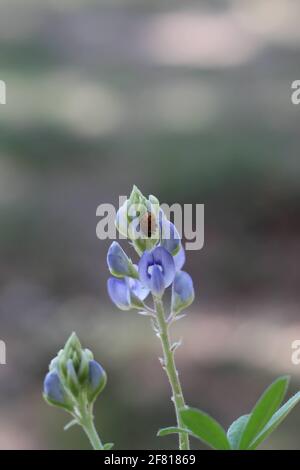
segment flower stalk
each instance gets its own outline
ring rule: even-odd
[[[177,368],[175,363],[174,350],[172,350],[169,332],[169,324],[165,317],[163,302],[159,298],[154,298],[154,301],[156,313],[156,322],[158,329],[158,333],[161,343],[164,357],[163,360],[163,367],[168,377],[172,391],[172,399],[175,409],[177,424],[180,429],[184,427],[179,410],[185,407],[185,402]],[[189,441],[189,436],[185,433],[179,433],[179,450],[190,450]]]
[[[80,409],[80,414],[81,416],[80,423],[89,440],[93,450],[104,450],[104,447],[97,431],[94,422],[94,418],[93,414],[92,409],[90,406],[86,407],[84,402],[82,405]]]

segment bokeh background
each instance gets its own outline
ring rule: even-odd
[[[89,346],[109,373],[109,382],[96,407],[97,424],[106,443],[114,441],[118,449],[173,449],[177,438],[155,438],[158,427],[174,424],[170,392],[157,358],[161,350],[148,321],[132,312],[120,312],[110,304],[106,291],[106,252],[110,242],[96,239],[96,207],[102,203],[118,204],[118,196],[129,194],[133,183],[167,203],[205,203],[205,246],[201,251],[188,253],[186,269],[193,274],[197,300],[184,319],[174,329],[174,337],[184,337],[184,344],[176,355],[188,403],[208,411],[226,427],[239,415],[249,411],[264,388],[279,374],[292,374],[290,394],[300,387],[300,368],[291,363],[291,341],[300,338],[299,300],[300,220],[299,108],[291,103],[291,82],[299,78],[300,31],[299,26],[300,5],[297,0],[216,0],[201,1],[95,0],[0,0],[0,78],[8,83],[7,105],[0,108],[0,338],[7,344],[7,365],[0,367],[0,449],[55,449],[88,448],[87,441],[79,429],[62,432],[68,416],[45,405],[40,394],[48,363],[74,329],[85,346]],[[300,449],[300,408],[296,410],[263,448]]]

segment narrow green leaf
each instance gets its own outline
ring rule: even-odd
[[[64,426],[64,431],[66,431],[70,429],[72,427],[76,425],[80,425],[79,424],[77,419],[74,419],[72,420]]]
[[[158,431],[157,435],[158,437],[162,437],[173,434],[185,433],[190,432],[187,430],[182,428],[174,427],[166,427],[168,428],[163,428]]]
[[[275,413],[267,424],[257,437],[251,443],[249,447],[252,450],[257,448],[259,444],[260,444],[269,437],[269,436],[281,423],[288,415],[297,404],[300,400],[300,391],[291,398]]]
[[[198,438],[203,442],[213,448],[219,450],[229,450],[230,446],[225,432],[218,422],[211,417],[205,413],[199,410],[191,408],[183,408],[180,412],[183,423],[186,427],[194,436]]]
[[[260,433],[279,407],[285,395],[288,384],[289,378],[285,376],[279,378],[269,386],[267,390],[263,394],[253,409],[246,425],[240,442],[239,449],[247,449],[256,436]]]
[[[240,440],[243,433],[246,425],[249,419],[249,413],[248,415],[244,415],[240,417],[232,423],[227,432],[227,437],[230,444],[232,450],[236,450],[239,449]]]

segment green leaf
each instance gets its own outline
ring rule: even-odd
[[[225,432],[218,422],[211,417],[205,413],[199,410],[191,408],[185,408],[180,411],[181,418],[183,423],[190,432],[196,437],[206,444],[215,449],[220,450],[229,450],[230,446]]]
[[[166,427],[168,428],[163,428],[158,431],[157,435],[158,437],[162,437],[173,434],[186,433],[188,432],[189,434],[189,430],[183,428],[175,427]]]
[[[281,423],[288,415],[297,404],[300,400],[300,391],[291,398],[275,413],[267,424],[264,428],[259,434],[251,443],[249,449],[253,450],[257,448],[259,444],[269,437],[269,436]]]
[[[110,450],[114,447],[114,443],[106,443],[105,445],[104,443],[103,450]]]
[[[227,432],[227,437],[230,444],[232,450],[236,450],[239,449],[239,446],[241,438],[250,415],[248,414],[249,415],[244,415],[240,417],[232,423]]]
[[[286,377],[281,377],[271,384],[258,401],[253,409],[245,428],[240,442],[239,449],[247,449],[256,436],[260,433],[276,411],[280,405],[285,395],[288,384],[289,378],[285,376]]]

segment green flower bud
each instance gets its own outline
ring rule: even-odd
[[[78,372],[78,379],[80,384],[82,385],[86,383],[88,379],[89,369],[89,363],[92,359],[93,361],[93,356],[92,352],[87,349],[86,349],[82,351],[81,362]]]
[[[44,396],[47,402],[53,405],[62,407],[70,411],[76,407],[76,403],[80,403],[80,397],[86,399],[90,405],[95,399],[104,387],[106,383],[106,374],[102,367],[94,360],[92,352],[87,349],[83,349],[79,340],[76,334],[72,334],[65,344],[64,348],[59,351],[57,355],[51,362],[49,366],[49,372],[46,377],[44,384]]]
[[[80,356],[82,349],[81,343],[80,342],[76,334],[76,333],[73,332],[70,337],[67,341],[63,350],[66,357],[71,358],[74,360],[78,360]]]
[[[120,233],[130,239],[134,247],[140,256],[145,250],[150,250],[157,245],[160,236],[159,229],[159,212],[160,208],[158,199],[152,195],[147,199],[136,186],[133,186],[131,194],[129,198],[118,211],[116,219],[116,225]]]
[[[67,375],[66,379],[68,387],[71,392],[75,397],[79,395],[80,390],[80,386],[76,371],[75,370],[74,363],[72,359],[68,359],[67,362]]]

